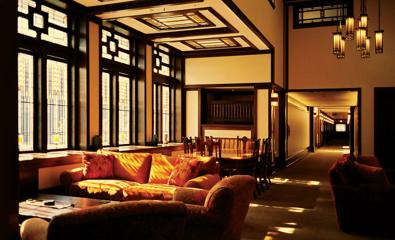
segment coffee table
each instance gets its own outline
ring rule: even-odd
[[[86,208],[98,206],[103,204],[107,204],[116,203],[117,201],[104,200],[80,197],[66,196],[62,195],[48,194],[39,194],[35,197],[19,203],[19,212],[20,220],[22,220],[33,217],[37,217],[47,219],[51,219],[53,216],[61,214]],[[54,200],[53,205],[45,205],[43,202],[48,200]]]

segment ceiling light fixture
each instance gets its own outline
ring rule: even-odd
[[[337,19],[339,20],[339,24],[336,27],[336,32],[333,33],[333,54],[339,59],[345,58],[345,50],[346,40],[356,40],[356,44],[357,50],[361,52],[361,58],[370,58],[370,53],[371,39],[368,34],[368,17],[366,5],[366,0],[361,0],[360,7],[361,7],[360,14],[358,21],[358,26],[359,27],[355,28],[355,21],[353,16],[347,11],[346,15],[344,12],[345,8],[346,8],[344,4],[348,2],[347,0],[338,0],[342,2],[337,4]],[[381,29],[380,19],[381,11],[381,0],[378,0],[378,30],[375,31],[375,54],[383,53],[383,34],[384,30]],[[342,19],[345,19],[345,23],[344,27],[345,31],[343,36],[342,29]],[[339,8],[342,8],[340,13]]]

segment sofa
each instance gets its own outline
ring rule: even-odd
[[[123,153],[104,151],[100,151],[96,153],[85,153],[82,159],[84,167],[77,168],[60,173],[60,182],[64,187],[66,195],[104,199],[119,201],[148,199],[151,200],[172,200],[176,189],[181,188],[197,188],[209,190],[215,184],[220,180],[216,159],[212,157],[176,157],[152,153]]]
[[[394,235],[392,228],[394,223],[390,220],[395,214],[395,188],[392,173],[382,168],[378,160],[373,156],[360,156],[356,158],[345,155],[344,157],[335,161],[329,171],[330,183],[339,226],[343,231],[376,235]]]
[[[236,175],[222,179],[209,190],[194,188],[177,188],[173,197],[173,201],[167,201],[147,200],[118,202],[105,204],[99,206],[57,215],[49,222],[36,218],[28,219],[22,223],[20,232],[22,240],[30,240],[95,239],[136,239],[159,240],[171,239],[198,240],[237,240],[241,238],[242,226],[250,204],[257,181],[252,176],[244,175]]]

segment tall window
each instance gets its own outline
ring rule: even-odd
[[[102,75],[102,127],[102,145],[105,146],[109,146],[110,144],[110,116],[111,112],[110,103],[111,105],[110,98],[110,74],[106,72],[103,72]]]
[[[153,99],[154,103],[153,112],[154,123],[153,121],[154,129],[154,134],[158,135],[159,139],[164,142],[175,140],[173,138],[172,130],[174,127],[171,120],[172,116],[172,106],[173,108],[172,96],[174,96],[174,58],[169,48],[165,47],[161,45],[155,45],[153,52],[153,71],[154,73],[153,78],[154,82],[153,93]]]
[[[129,144],[130,142],[130,78],[122,76],[119,76],[118,82],[119,84],[119,92],[118,94],[119,98],[118,105],[118,109],[119,137],[119,143],[120,145],[125,144]]]
[[[170,90],[169,86],[162,86],[162,137],[163,135],[162,141],[165,142],[169,141],[170,133]]]
[[[101,84],[101,109],[102,117],[101,126],[102,142],[104,146],[117,145],[125,145],[133,143],[132,134],[133,119],[132,118],[132,103],[134,78],[130,73],[134,70],[130,60],[133,53],[131,38],[109,29],[102,29],[101,33],[102,65],[103,66]],[[117,126],[115,132],[112,131],[112,126]],[[110,139],[119,139],[115,143]],[[116,91],[112,91],[113,87]]]
[[[75,50],[71,46],[70,42],[72,33],[71,20],[66,13],[58,7],[47,2],[36,0],[18,0],[17,19],[18,45],[19,49],[18,56],[18,135],[19,151],[42,151],[71,148],[68,139],[75,134],[70,128],[70,114],[72,107],[69,103],[69,96],[73,95],[69,86],[71,82],[69,72],[71,64],[66,63],[73,61],[69,58],[75,55]]]
[[[62,62],[51,60],[47,60],[47,110],[48,142],[48,149],[58,149],[67,148],[67,130],[68,116],[67,112],[68,108],[67,79],[67,64]]]
[[[34,126],[33,128],[34,118],[34,101],[33,60],[33,56],[28,54],[22,53],[18,53],[18,133],[19,151],[33,151],[33,134]]]

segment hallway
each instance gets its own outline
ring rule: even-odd
[[[278,172],[272,176],[272,184],[269,190],[267,190],[251,204],[246,218],[242,236],[242,240],[252,240],[313,239],[327,240],[358,239],[362,240],[367,239],[383,239],[348,234],[341,231],[337,224],[336,215],[331,195],[328,175],[328,171],[333,162],[348,151],[333,147],[319,148],[315,153],[311,153],[301,160]]]

